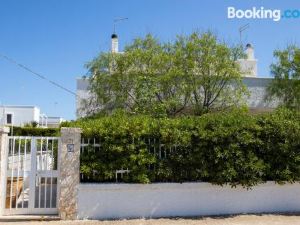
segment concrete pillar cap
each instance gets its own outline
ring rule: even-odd
[[[11,132],[10,131],[10,128],[8,127],[0,127],[0,134],[7,133]]]
[[[66,127],[61,127],[61,132],[71,132],[82,133],[82,129],[80,128]]]

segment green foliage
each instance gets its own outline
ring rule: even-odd
[[[260,115],[250,115],[246,111],[236,110],[225,113],[206,114],[200,117],[160,118],[154,118],[147,116],[130,116],[120,113],[107,117],[86,119],[65,123],[64,126],[81,127],[85,138],[96,137],[102,145],[96,149],[87,147],[81,155],[81,172],[90,179],[85,181],[106,182],[115,182],[115,170],[130,169],[130,173],[124,175],[123,181],[144,183],[155,182],[178,182],[205,181],[220,185],[228,184],[232,186],[241,185],[247,188],[269,180],[273,180],[279,183],[300,181],[300,113],[282,108],[272,113]]]
[[[172,117],[184,114],[200,115],[206,112],[221,110],[242,104],[242,97],[246,92],[236,60],[243,57],[240,47],[230,47],[225,43],[218,40],[217,36],[210,32],[200,33],[196,32],[186,36],[178,36],[174,42],[162,43],[149,34],[144,38],[137,38],[129,45],[125,47],[125,51],[121,54],[111,53],[102,53],[87,65],[90,75],[90,89],[93,94],[89,100],[85,102],[83,111],[89,115],[101,112],[109,114],[115,110],[122,109],[133,114],[144,114],[159,117],[167,116]]]
[[[272,100],[273,96],[279,99],[281,105],[293,109],[300,109],[300,48],[294,45],[289,45],[286,49],[282,50],[278,50],[274,51],[274,56],[277,61],[271,65],[271,71],[274,79],[271,83],[268,88],[268,93],[267,100]]]
[[[31,123],[27,123],[23,126],[26,127],[37,128],[38,126],[38,122],[34,121],[29,122]]]
[[[279,109],[276,114],[273,114],[268,116],[264,116],[259,119],[258,124],[263,128],[260,133],[260,139],[264,142],[259,154],[264,159],[266,168],[266,174],[268,174],[268,179],[271,180],[278,181],[276,182],[288,181],[292,182],[300,180],[300,113],[295,111],[291,111],[284,109]]]
[[[59,136],[60,132],[61,131],[57,128],[46,128],[28,127],[17,127],[13,126],[15,127],[10,127],[10,134],[8,135],[21,136],[46,136],[50,137],[55,136]]]

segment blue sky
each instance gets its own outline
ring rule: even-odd
[[[74,91],[76,90],[76,78],[86,74],[85,64],[100,52],[110,50],[110,38],[113,28],[113,18],[118,17],[129,17],[127,21],[118,24],[117,29],[121,49],[135,37],[151,33],[163,41],[172,41],[177,34],[188,34],[195,30],[203,31],[210,29],[217,33],[219,37],[231,43],[239,42],[238,28],[243,25],[249,23],[251,27],[244,32],[243,43],[253,43],[255,50],[255,54],[258,59],[258,66],[259,76],[269,76],[269,66],[273,59],[272,55],[273,49],[285,47],[289,43],[300,43],[300,19],[283,19],[278,22],[267,20],[227,19],[227,7],[232,6],[236,8],[246,9],[254,7],[261,7],[275,9],[300,9],[299,0],[267,0],[220,1],[216,0],[143,0],[72,0],[0,0],[0,53],[4,54]],[[43,112],[50,116],[61,116],[68,119],[75,119],[75,97],[68,93],[46,82],[35,77],[31,74],[0,58],[0,75],[1,79],[0,104],[13,105],[35,105],[40,107]]]

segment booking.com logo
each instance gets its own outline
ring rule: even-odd
[[[234,18],[241,19],[271,19],[276,22],[280,21],[282,18],[287,19],[300,19],[300,10],[298,9],[288,9],[283,11],[283,14],[280,9],[266,9],[263,7],[258,8],[254,7],[250,9],[243,10],[241,9],[237,9],[234,7],[228,7],[227,10],[227,17],[230,19],[236,19]]]

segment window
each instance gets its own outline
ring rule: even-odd
[[[12,114],[6,114],[6,124],[12,124]]]

